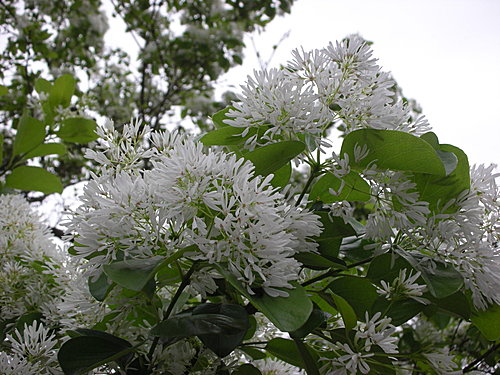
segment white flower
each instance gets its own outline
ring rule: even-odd
[[[24,358],[16,355],[12,356],[9,355],[4,352],[0,352],[0,373],[3,375],[30,375],[37,374],[38,368],[30,363]]]
[[[370,368],[365,359],[375,356],[373,353],[362,353],[353,351],[348,344],[337,343],[334,348],[334,350],[345,354],[339,356],[333,359],[325,358],[321,358],[322,362],[326,362],[321,368],[322,373],[325,375],[355,375],[359,371],[363,374],[369,374]]]
[[[25,359],[34,366],[38,368],[39,374],[50,374],[58,371],[58,364],[54,347],[58,344],[54,333],[50,333],[48,328],[44,327],[42,323],[34,322],[30,325],[25,325],[22,334],[16,329],[12,335],[8,334],[6,336],[7,340],[11,343],[11,350],[14,356]]]
[[[431,303],[427,299],[420,297],[426,289],[426,285],[421,285],[415,282],[420,276],[422,272],[416,272],[414,276],[410,273],[406,276],[407,269],[400,269],[398,277],[393,280],[392,284],[390,284],[384,280],[381,280],[381,288],[377,288],[377,293],[385,297],[389,300],[395,300],[399,298],[411,298],[420,303],[427,304]]]
[[[431,353],[423,353],[424,357],[427,359],[429,363],[439,375],[458,375],[462,374],[462,372],[457,364],[453,360],[453,356],[449,355],[449,350],[446,346],[445,348],[438,348],[435,352]]]
[[[185,255],[192,260],[204,260],[211,264],[222,264],[253,292],[251,287],[261,287],[270,295],[286,295],[279,287],[291,288],[290,282],[298,279],[299,264],[292,256],[299,251],[314,251],[317,245],[308,238],[321,234],[319,218],[308,211],[289,203],[270,184],[272,175],[265,178],[253,176],[253,164],[233,155],[211,150],[204,152],[202,144],[182,137],[163,136],[152,136],[159,151],[152,160],[153,169],[146,171],[135,170],[117,171],[110,174],[104,169],[101,176],[95,176],[84,189],[83,204],[74,214],[69,228],[75,233],[75,248],[79,258],[89,258],[85,266],[89,275],[100,275],[101,266],[119,259],[148,259],[158,256],[169,256],[179,249],[191,245],[196,245],[199,250]],[[201,292],[205,293],[215,289],[213,282],[211,287]],[[200,284],[195,278],[194,287],[199,289]]]
[[[54,271],[62,267],[64,262],[62,254],[52,241],[47,226],[41,223],[40,218],[30,207],[25,199],[16,195],[0,195],[0,315],[5,319],[15,318],[29,311],[45,311],[56,305],[64,289],[64,283],[59,283],[54,277]]]
[[[366,322],[359,322],[355,328],[355,344],[360,345],[362,341],[366,352],[370,351],[372,345],[377,345],[386,353],[390,354],[398,352],[396,343],[399,339],[393,336],[396,330],[394,326],[390,323],[392,318],[381,318],[381,313],[378,312],[370,319],[368,313],[365,313]]]
[[[246,142],[249,149],[253,149],[257,143],[264,144],[281,140],[298,139],[296,134],[307,133],[319,138],[322,134],[324,126],[328,124],[327,109],[317,101],[317,97],[312,88],[300,80],[295,79],[282,70],[272,69],[268,71],[254,72],[255,79],[249,76],[246,86],[242,86],[243,92],[238,98],[242,101],[233,103],[233,108],[226,115],[232,119],[224,120],[229,126],[245,128],[241,136],[246,136],[252,130],[252,135]],[[263,132],[261,140],[257,142],[257,131],[260,127]]]
[[[282,361],[266,358],[267,359],[255,361],[253,364],[258,368],[263,375],[300,375],[305,373],[298,368]]]

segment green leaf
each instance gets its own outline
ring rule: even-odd
[[[392,282],[398,276],[401,269],[405,268],[409,271],[414,268],[403,258],[396,254],[390,253],[386,253],[378,256],[373,259],[370,263],[367,274],[367,277],[374,282],[379,283],[382,279],[388,282]]]
[[[220,314],[234,318],[240,328],[235,334],[214,334],[198,335],[203,344],[210,349],[221,358],[230,354],[242,341],[249,327],[249,322],[248,315],[244,307],[238,305],[228,304],[203,304],[196,307],[193,311],[193,315],[210,313]]]
[[[44,93],[49,94],[52,88],[52,84],[48,81],[42,78],[39,78],[35,80],[35,89],[39,94]]]
[[[292,338],[301,338],[305,337],[314,330],[322,325],[326,322],[326,316],[322,310],[315,306],[307,322],[301,327],[297,330],[289,333]]]
[[[87,373],[93,369],[108,363],[115,361],[123,366],[130,358],[130,354],[133,349],[131,344],[127,341],[104,332],[80,329],[75,331],[83,336],[74,337],[64,343],[59,350],[58,355],[58,361],[65,375],[82,375]]]
[[[98,301],[103,301],[109,293],[113,287],[113,284],[109,282],[109,279],[103,271],[98,278],[89,278],[88,281],[89,290],[92,296]]]
[[[454,171],[457,166],[458,162],[458,158],[456,157],[454,153],[450,152],[443,151],[441,150],[438,138],[436,134],[432,132],[427,132],[419,137],[427,142],[435,149],[444,165],[447,176]]]
[[[31,326],[35,321],[39,322],[43,318],[43,314],[39,312],[30,312],[24,314],[18,318],[15,325],[15,329],[16,329],[22,334],[25,328],[25,326]]]
[[[440,309],[450,315],[463,318],[469,320],[471,315],[471,311],[468,299],[462,292],[457,292],[442,299],[432,300]]]
[[[277,187],[285,187],[288,183],[290,179],[292,171],[291,163],[288,163],[276,171],[274,172],[274,176],[273,178],[270,182],[272,186]]]
[[[425,262],[419,261],[422,257],[415,255],[406,257],[406,259],[416,270],[421,272],[421,276],[424,280],[431,294],[437,298],[445,298],[455,293],[461,289],[464,284],[464,281],[462,275],[454,269],[452,265],[436,261],[434,261],[436,267],[429,265],[430,259],[427,259]]]
[[[396,326],[398,326],[404,323],[424,310],[425,306],[412,299],[408,299],[398,300],[393,302],[389,301],[384,297],[380,295],[374,303],[372,307],[372,313],[379,312],[392,319],[391,323]]]
[[[303,369],[305,368],[305,364],[296,345],[294,341],[282,338],[274,338],[268,342],[265,348],[265,350],[274,356],[281,360],[298,367]],[[307,350],[311,353],[311,355],[317,363],[319,361],[319,357],[317,353],[311,348],[307,346]]]
[[[338,278],[331,282],[328,287],[332,292],[344,298],[354,310],[358,317],[364,317],[366,312],[371,310],[372,305],[379,296],[374,285],[369,280],[365,278],[350,276],[344,276],[339,278]]]
[[[337,307],[337,309],[340,313],[344,322],[345,329],[348,331],[352,329],[356,326],[357,322],[357,316],[354,310],[350,304],[346,300],[340,296],[332,293],[332,297]]]
[[[236,109],[232,106],[229,106],[219,111],[212,116],[212,120],[216,128],[221,128],[230,126],[228,124],[224,123],[224,120],[231,119],[233,118],[231,118],[226,116],[226,113],[230,111]]]
[[[421,200],[429,202],[429,208],[433,211],[438,211],[445,204],[452,199],[456,199],[460,193],[470,189],[470,169],[467,155],[459,148],[449,145],[439,145],[441,152],[450,152],[454,154],[458,160],[456,168],[449,175],[439,177],[426,174],[414,174],[413,179],[416,184]],[[445,213],[456,212],[457,206],[452,206]]]
[[[69,106],[72,97],[75,91],[76,87],[76,82],[72,75],[68,74],[65,74],[56,79],[53,85],[50,90],[49,98],[48,99],[52,109],[60,105],[65,108]]]
[[[95,132],[97,125],[95,121],[93,120],[80,117],[75,117],[64,119],[59,131],[56,134],[62,139],[67,142],[70,142],[82,144],[88,143],[99,138]]]
[[[66,154],[67,150],[65,145],[60,143],[45,143],[38,146],[24,156],[24,159],[30,159],[30,158],[57,154],[58,155],[62,155]]]
[[[244,130],[244,128],[236,128],[234,127],[226,126],[207,133],[200,140],[203,144],[208,146],[217,145],[240,145],[245,141],[246,137],[241,136],[241,134]]]
[[[252,338],[255,333],[257,329],[257,322],[254,316],[253,315],[249,315],[248,317],[249,321],[249,327],[246,333],[245,332],[244,340],[248,340]]]
[[[55,193],[62,193],[63,187],[59,177],[39,167],[27,166],[22,166],[14,169],[11,174],[8,175],[6,179],[6,185],[12,188],[29,191],[39,191],[46,194]]]
[[[331,268],[341,268],[344,266],[341,264],[333,261],[321,255],[309,252],[301,252],[294,255],[294,258],[300,262],[304,266],[311,269],[316,270],[323,270]]]
[[[326,257],[338,257],[339,251],[343,238],[356,235],[354,228],[350,225],[345,223],[341,217],[330,217],[328,212],[318,211],[314,213],[319,216],[323,228],[320,236],[313,239],[319,244],[318,250],[320,254]]]
[[[276,327],[282,331],[289,332],[297,330],[306,323],[313,309],[313,306],[304,289],[296,283],[292,283],[295,289],[277,288],[288,293],[288,297],[271,297],[266,294],[260,296],[254,295],[250,295],[247,290],[235,276],[219,265],[213,264],[214,268],[240,293],[246,298],[273,323]]]
[[[3,148],[4,138],[3,134],[0,134],[0,167],[2,166],[3,160]]]
[[[445,168],[446,174],[447,176],[453,172],[456,168],[458,164],[458,159],[456,155],[452,152],[448,152],[439,150],[436,150],[436,151],[442,162]]]
[[[446,172],[443,164],[436,151],[428,142],[420,138],[401,131],[369,129],[360,129],[349,133],[344,139],[341,150],[340,155],[348,154],[351,165],[363,169],[373,162],[381,169],[397,170],[431,174],[441,176],[445,176]],[[368,150],[368,155],[360,161],[356,162],[354,150],[355,146],[362,147],[367,146]]]
[[[317,200],[325,203],[329,203],[346,200],[349,201],[367,201],[371,198],[370,194],[371,190],[369,185],[358,173],[351,171],[350,173],[341,179],[328,172],[320,178],[314,185],[311,190],[309,197],[311,201]],[[330,188],[337,192],[338,192],[342,184],[344,180],[344,185],[339,195],[332,195],[329,190]]]
[[[248,355],[254,360],[257,360],[266,358],[266,354],[262,351],[252,347],[247,346],[243,346],[238,349],[244,352]]]
[[[0,85],[0,96],[7,95],[8,93],[8,87],[3,85]]]
[[[250,364],[244,364],[239,367],[233,372],[232,371],[232,375],[262,375],[261,371],[257,368]]]
[[[255,165],[255,174],[259,175],[266,176],[280,169],[305,150],[305,144],[298,141],[285,141],[283,142],[275,143],[258,148],[244,155],[245,159],[249,160]]]
[[[22,154],[30,151],[34,149],[44,141],[46,135],[45,130],[44,124],[40,121],[34,118],[29,116],[23,115],[20,120],[18,125],[17,130],[16,136],[13,145],[13,154],[16,155]]]
[[[117,284],[127,289],[135,291],[141,291],[154,276],[158,265],[162,262],[163,258],[161,257],[154,257],[150,259],[133,259],[114,262],[108,265],[103,266],[104,273],[113,281]]]
[[[197,336],[209,345],[210,345],[212,350],[219,350],[219,353],[224,353],[231,345],[230,352],[240,343],[248,327],[248,318],[243,307],[238,305],[220,304],[203,304],[194,309],[191,313],[181,313],[161,322],[151,329],[151,334],[165,339],[173,339],[193,336]],[[209,338],[210,335],[219,337]],[[224,338],[228,341],[224,343]]]
[[[439,148],[439,141],[437,135],[433,132],[428,132],[424,134],[419,137],[424,140],[428,143],[436,150],[440,149]]]
[[[500,339],[500,305],[494,305],[483,311],[478,311],[473,314],[471,320],[474,325],[478,328],[487,340],[491,341],[495,341]]]

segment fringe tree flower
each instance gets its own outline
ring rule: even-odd
[[[137,170],[121,171],[111,174],[104,170],[102,176],[97,176],[85,187],[82,206],[74,214],[70,229],[76,233],[76,250],[79,258],[88,258],[87,268],[90,275],[98,275],[102,265],[121,259],[148,259],[160,256],[169,256],[181,248],[195,244],[200,251],[185,254],[192,260],[204,260],[210,264],[221,263],[253,292],[251,287],[261,287],[270,295],[286,294],[276,288],[280,287],[291,288],[290,282],[298,279],[299,264],[292,256],[299,251],[314,251],[316,244],[307,239],[320,233],[320,226],[318,217],[289,203],[269,183],[272,176],[265,178],[254,176],[252,164],[233,155],[211,150],[204,152],[202,144],[176,136],[163,136],[171,144],[156,153],[152,159],[152,169],[147,171]],[[153,136],[156,145],[165,143],[159,136]]]

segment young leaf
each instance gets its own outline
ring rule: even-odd
[[[275,143],[258,148],[244,155],[245,159],[249,160],[255,165],[255,174],[259,175],[266,176],[280,169],[305,150],[305,144],[298,141],[285,141],[283,142]]]
[[[34,118],[29,116],[23,115],[20,120],[18,125],[17,130],[16,136],[13,145],[13,154],[16,155],[22,154],[30,151],[34,149],[44,141],[46,135],[45,130],[44,124],[40,121]]]
[[[48,99],[51,107],[54,108],[60,105],[63,107],[68,107],[70,103],[76,87],[76,82],[72,75],[66,74],[57,78],[54,83],[50,90],[49,99]]]
[[[62,193],[63,187],[59,177],[39,167],[29,166],[22,166],[14,169],[11,174],[8,175],[6,179],[6,185],[12,188],[29,191],[30,190],[42,192],[46,194],[57,193]]]
[[[67,142],[72,142],[82,144],[88,143],[92,141],[97,139],[98,137],[95,131],[97,125],[95,121],[93,120],[80,117],[76,117],[72,118],[68,118],[64,120],[59,131],[56,134],[62,139]]]
[[[5,85],[0,85],[0,96],[7,95],[8,93],[8,87],[4,86]]]
[[[325,203],[329,203],[346,200],[349,201],[368,201],[370,198],[370,185],[357,173],[352,171],[341,179],[328,172],[316,181],[311,190],[309,197],[310,201],[319,200]],[[338,195],[332,195],[329,190],[332,189],[336,192],[339,192],[339,190],[342,185],[342,180],[344,183],[342,189]]]
[[[365,129],[360,129],[349,133],[344,139],[341,149],[340,155],[348,154],[351,165],[360,168],[364,168],[373,162],[381,169],[397,170],[431,174],[445,177],[446,173],[444,166],[435,149],[426,141],[420,138],[404,132],[391,130]],[[356,161],[355,154],[355,147],[368,147],[368,155],[360,161]]]

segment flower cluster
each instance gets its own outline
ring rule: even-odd
[[[108,151],[87,153],[105,166],[100,176],[95,176],[86,186],[82,200],[83,204],[74,215],[70,229],[76,233],[76,250],[79,257],[89,259],[87,266],[90,275],[99,275],[102,265],[124,259],[150,259],[156,257],[166,257],[193,244],[197,250],[185,254],[190,260],[215,264],[221,264],[247,286],[248,292],[253,293],[252,288],[262,287],[269,295],[287,294],[277,288],[291,288],[290,282],[298,278],[299,264],[292,256],[299,251],[314,251],[316,245],[307,239],[320,233],[318,217],[290,203],[269,184],[272,176],[265,178],[254,176],[252,163],[214,149],[204,152],[202,144],[175,134],[153,135],[154,148],[146,152],[151,159],[152,168],[144,172],[135,168],[135,156],[127,159],[127,155],[146,155],[136,147],[124,147],[116,137],[130,136],[129,131],[136,131],[130,139],[138,139],[139,126],[127,128],[122,136],[110,130],[108,124],[108,144],[116,146]],[[127,154],[120,160],[131,160],[126,169],[121,163],[113,164],[108,154],[112,155],[117,151]]]
[[[337,342],[333,347],[333,351],[335,355],[333,358],[322,358],[324,375],[344,375],[361,373],[366,374],[370,372],[369,358],[374,357],[374,345],[387,354],[394,354],[398,352],[396,343],[398,339],[394,336],[395,328],[391,323],[391,319],[381,317],[381,313],[377,312],[373,317],[369,317],[367,312],[365,316],[366,322],[359,322],[354,329],[355,333],[354,339],[352,343],[345,343]]]
[[[291,139],[299,139],[298,134],[312,136],[318,146],[325,145],[325,131],[335,123],[341,123],[347,132],[362,128],[387,129],[398,130],[415,134],[425,133],[429,129],[427,121],[422,117],[412,118],[409,107],[396,97],[394,80],[378,66],[369,46],[361,37],[354,35],[325,48],[307,52],[297,50],[293,51],[293,59],[282,69],[274,69],[255,72],[254,78],[249,77],[246,85],[242,86],[242,92],[227,114],[229,119],[224,121],[230,126],[243,128],[242,136],[246,137],[251,130],[251,136],[246,139],[246,147],[253,149],[258,145]],[[258,139],[259,132],[264,134]]]

